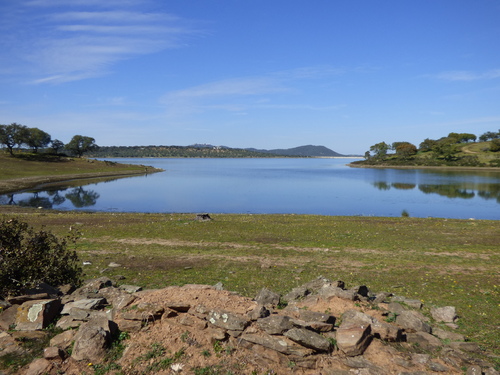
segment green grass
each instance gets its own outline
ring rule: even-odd
[[[345,281],[350,286],[365,284],[374,292],[387,291],[422,300],[427,307],[452,305],[456,307],[460,318],[461,332],[484,347],[500,354],[500,278],[500,227],[498,221],[367,217],[338,217],[299,215],[213,215],[214,221],[202,222],[194,220],[194,215],[167,214],[83,213],[74,212],[40,211],[11,207],[0,207],[7,217],[16,216],[37,228],[43,225],[57,235],[66,235],[70,227],[81,232],[77,247],[81,260],[91,260],[93,264],[84,268],[86,278],[126,276],[124,283],[153,288],[190,283],[214,284],[221,281],[227,289],[252,297],[264,286],[282,294],[320,275]],[[100,273],[111,262],[117,262],[123,266]]]

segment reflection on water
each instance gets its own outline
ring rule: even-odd
[[[61,189],[52,189],[44,191],[37,191],[26,193],[15,194],[15,193],[0,196],[0,204],[7,205],[18,205],[24,207],[34,207],[48,209],[56,208],[69,200],[73,206],[73,208],[82,208],[94,206],[99,198],[99,194],[93,190],[85,189],[81,186],[70,189],[65,188]],[[16,195],[23,197],[19,199],[16,199]]]
[[[500,219],[500,171],[461,171],[410,169],[389,169],[348,168],[346,159],[131,159],[115,159],[115,161],[132,164],[145,164],[164,169],[165,172],[150,175],[115,179],[111,181],[77,181],[30,191],[0,196],[0,204],[6,204],[69,210],[83,210],[131,212],[188,213],[254,213],[384,216],[401,216],[403,211],[414,217],[442,217],[453,218]]]

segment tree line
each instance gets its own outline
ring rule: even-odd
[[[484,152],[500,152],[500,128],[498,132],[487,131],[479,137],[470,133],[450,133],[446,136],[436,140],[427,138],[417,146],[409,142],[394,142],[390,144],[383,142],[378,143],[371,146],[364,156],[367,163],[378,163],[386,161],[390,158],[393,162],[413,163],[414,164],[420,162],[429,164],[431,159],[440,159],[446,162],[458,161],[460,152],[465,144],[473,143],[479,140],[479,142],[489,142],[480,150]],[[472,164],[479,164],[474,155],[461,155],[462,162]],[[417,154],[421,156],[429,155],[425,158],[417,158]],[[388,152],[393,151],[393,153]]]
[[[85,153],[98,149],[94,138],[86,136],[78,135],[73,136],[69,143],[66,144],[57,139],[53,139],[50,134],[36,127],[31,128],[17,123],[13,123],[9,125],[0,125],[0,144],[7,149],[13,157],[15,148],[20,149],[23,147],[28,147],[35,153],[42,149],[50,153],[57,154],[64,151],[80,157]]]

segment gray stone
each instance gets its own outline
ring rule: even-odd
[[[334,297],[338,297],[344,299],[353,301],[358,299],[358,297],[357,293],[352,290],[345,290],[339,287],[335,286],[325,286],[318,291],[318,294],[326,298]]]
[[[407,311],[407,309],[402,305],[398,302],[390,302],[387,306],[387,310],[395,314],[400,314],[405,311]]]
[[[61,311],[61,315],[67,315],[71,314],[71,309],[74,308],[86,310],[97,309],[99,308],[106,303],[106,299],[104,298],[94,298],[90,299],[82,299],[75,301],[66,303],[64,306],[63,310]]]
[[[465,336],[454,332],[446,331],[442,329],[438,328],[433,328],[431,333],[442,340],[459,341],[465,341]]]
[[[27,301],[18,307],[15,322],[17,330],[37,330],[46,328],[49,324],[53,322],[56,317],[59,313],[61,308],[61,302],[57,299],[53,299],[51,300],[43,300]]]
[[[444,307],[436,308],[432,308],[430,312],[434,320],[438,322],[453,323],[457,318],[456,310],[455,307],[451,306],[446,306]]]
[[[101,319],[94,319],[82,325],[74,338],[74,344],[72,353],[72,357],[76,360],[87,360],[91,362],[96,362],[102,360],[113,333],[117,328],[115,323],[103,318]]]
[[[121,312],[121,316],[125,319],[130,320],[135,320],[147,322],[148,321],[155,321],[160,319],[165,311],[163,307],[148,303],[140,303],[142,304],[135,305],[128,309]]]
[[[393,296],[392,301],[397,302],[401,302],[405,304],[409,307],[416,309],[421,309],[422,305],[423,305],[421,301],[420,300],[405,298],[407,297],[397,296]]]
[[[382,322],[366,314],[356,310],[346,310],[342,316],[342,321],[348,324],[370,324],[372,333],[374,337],[378,338],[385,341],[389,341],[393,342],[402,340],[402,330],[394,325],[384,322]]]
[[[482,375],[482,370],[480,366],[474,365],[472,366],[470,366],[467,368],[466,375]]]
[[[385,292],[381,292],[376,294],[375,298],[371,301],[373,304],[377,304],[385,302],[388,298],[392,296],[392,293]]]
[[[12,305],[1,312],[0,317],[0,329],[7,331],[11,328],[11,326],[15,324],[18,306],[19,305]]]
[[[256,320],[264,318],[269,316],[270,315],[270,311],[265,307],[261,305],[258,305],[248,313],[248,317],[252,320]]]
[[[375,375],[385,375],[387,374],[386,370],[376,365],[370,361],[362,357],[348,357],[344,360],[344,364],[352,368],[359,369],[366,369],[366,372],[355,372],[360,374]]]
[[[6,332],[0,332],[0,355],[3,356],[9,354],[22,355],[25,351],[18,343],[12,335]]]
[[[333,283],[332,282],[331,280],[322,276],[320,276],[315,279],[301,286],[309,290],[314,293],[318,292],[321,288],[327,285],[334,285],[343,288],[344,284],[342,281],[338,281]]]
[[[428,333],[424,332],[417,332],[413,333],[407,333],[406,337],[406,341],[410,343],[417,343],[421,347],[425,349],[431,349],[443,346],[440,340],[436,337]]]
[[[300,287],[293,288],[290,292],[283,296],[283,300],[288,301],[286,302],[291,302],[303,299],[307,296],[313,292],[308,288],[304,286],[300,286]]]
[[[26,302],[30,301],[47,299],[51,299],[50,295],[47,293],[43,292],[43,293],[32,294],[28,295],[12,296],[7,298],[8,303],[12,305],[21,305]]]
[[[407,310],[400,313],[396,318],[396,324],[402,327],[408,332],[422,332],[431,333],[431,327],[426,323],[422,319],[422,315],[414,311]]]
[[[329,314],[306,310],[299,310],[298,313],[298,318],[304,321],[308,321],[321,322],[331,324],[335,324],[335,317],[334,317]]]
[[[119,289],[124,291],[127,293],[135,293],[142,290],[142,287],[133,285],[130,285],[124,284],[119,286]]]
[[[37,375],[48,374],[52,368],[53,367],[51,363],[51,362],[44,358],[40,358],[35,360],[30,364],[28,368],[24,374],[27,375]]]
[[[337,345],[340,350],[347,356],[355,356],[363,354],[366,349],[370,343],[372,338],[371,333],[371,326],[368,324],[364,325],[354,324],[344,324],[343,322],[337,331]]]
[[[471,342],[452,342],[447,345],[451,347],[451,348],[460,350],[468,352],[479,353],[483,352],[482,351],[478,344]]]
[[[214,325],[221,328],[228,330],[235,331],[243,331],[247,327],[250,322],[247,318],[233,313],[220,310],[214,310],[209,313],[208,317],[208,321]]]
[[[277,335],[282,334],[286,331],[291,329],[294,327],[291,320],[289,316],[276,315],[272,315],[262,319],[257,320],[257,325],[263,330],[267,333],[271,335]]]
[[[263,334],[264,335],[250,334],[245,334],[245,333],[240,336],[239,340],[243,340],[251,343],[259,345],[265,348],[271,349],[278,352],[288,355],[295,355],[300,357],[304,357],[312,354],[314,352],[310,349],[305,348],[302,346],[297,344],[291,340],[285,337],[280,337]]]
[[[429,369],[430,370],[436,372],[448,372],[449,370],[449,368],[445,366],[438,362],[430,361],[427,365]]]
[[[51,347],[45,348],[43,352],[43,356],[45,359],[52,360],[63,360],[65,357],[65,353],[58,347],[53,346]]]
[[[299,344],[308,348],[312,349],[316,351],[325,352],[329,351],[331,348],[331,343],[325,338],[319,334],[306,329],[296,328],[290,330],[285,332],[284,335]]]
[[[280,295],[266,288],[262,288],[259,292],[255,298],[255,301],[259,304],[265,306],[271,305],[272,306],[276,306],[279,304],[280,300]]]
[[[63,350],[65,350],[70,347],[74,339],[76,332],[75,330],[67,330],[53,337],[50,341],[50,345],[53,347],[57,347]]]

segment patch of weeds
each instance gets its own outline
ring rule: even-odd
[[[162,356],[165,354],[166,350],[162,345],[157,343],[153,343],[151,346],[151,350],[146,353],[138,358],[139,361],[145,361]]]
[[[188,340],[190,333],[189,331],[186,331],[182,333],[180,337],[181,341],[185,343]]]
[[[391,314],[390,312],[385,320],[386,322],[391,323],[395,322],[398,315],[399,314],[395,313],[392,312]]]
[[[94,371],[94,375],[102,375],[106,374],[110,371],[115,370],[121,370],[121,366],[113,362],[112,363],[104,364],[98,364],[92,365],[92,367]]]
[[[222,371],[221,366],[213,365],[215,366],[197,367],[193,368],[194,375],[222,375]]]
[[[289,368],[293,369],[296,365],[296,363],[292,361],[289,361],[287,365]]]
[[[288,306],[288,302],[284,300],[280,300],[277,306],[277,309],[283,309]]]
[[[121,358],[126,347],[124,343],[124,341],[130,338],[130,335],[126,332],[120,332],[113,341],[109,349],[105,358],[106,361],[111,361],[109,362],[115,361]]]
[[[207,358],[211,356],[211,352],[208,350],[203,350],[201,353],[202,356],[207,357]]]
[[[336,349],[337,347],[337,340],[334,338],[332,337],[331,337],[327,338],[327,339],[333,349]]]
[[[158,361],[156,361],[146,367],[146,373],[156,373],[162,370],[166,370],[168,368],[178,360],[185,354],[185,350],[186,349],[182,348],[171,357],[166,357]],[[164,350],[163,348],[163,352],[164,354]],[[152,357],[155,358],[157,357]]]
[[[224,349],[220,341],[216,340],[213,345],[214,352],[217,354],[223,353]]]

